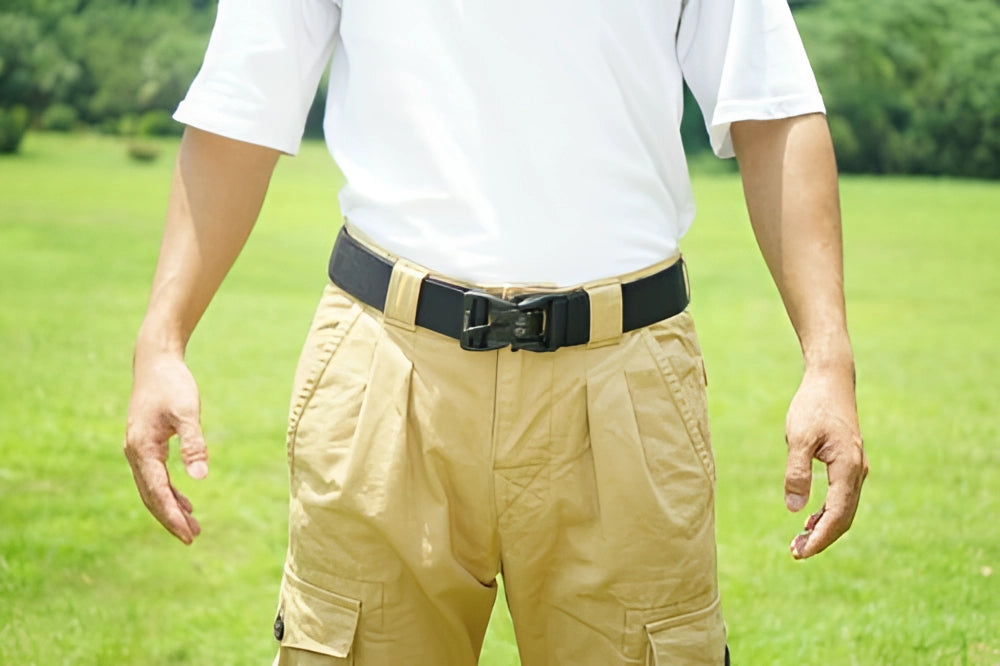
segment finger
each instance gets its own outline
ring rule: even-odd
[[[182,493],[175,488],[172,487],[171,489],[178,504],[183,511],[188,514],[193,513],[193,506],[189,499]]]
[[[792,554],[798,559],[805,559],[821,552],[837,540],[850,528],[857,510],[860,497],[861,486],[866,474],[867,468],[862,451],[858,449],[856,454],[843,455],[828,464],[829,485],[826,502],[822,511],[815,521],[810,520],[812,526],[807,522],[807,530],[792,541]]]
[[[824,504],[820,510],[810,515],[805,522],[804,527],[804,532],[810,532],[814,530],[820,519],[826,513],[826,505]]]
[[[805,522],[803,530],[793,540],[790,547],[793,556],[797,556],[803,551],[812,531],[813,531],[826,511],[825,504],[820,510],[810,515]]]
[[[191,514],[185,513],[184,515],[188,525],[192,538],[197,536],[201,534],[201,528],[199,523]]]
[[[180,449],[183,463],[189,476],[196,479],[204,479],[208,473],[208,452],[201,428],[197,421],[187,421],[178,425],[177,430],[180,440]]]
[[[171,490],[179,506],[183,513],[184,517],[193,536],[198,536],[201,532],[201,528],[199,523],[193,516],[193,506],[190,500],[182,493],[171,485]]]
[[[171,533],[186,544],[190,544],[195,536],[186,513],[181,507],[170,484],[166,466],[158,460],[150,458],[134,460],[130,458],[130,464],[136,484],[143,502],[152,515]]]
[[[787,458],[784,482],[785,504],[789,511],[796,512],[802,510],[806,505],[810,496],[812,480],[812,449],[805,447],[797,446],[790,442]]]
[[[823,551],[847,531],[853,521],[854,511],[844,506],[835,506],[826,510],[816,523],[814,529],[805,531],[794,539],[791,548],[793,556],[797,559],[805,559],[813,556]]]

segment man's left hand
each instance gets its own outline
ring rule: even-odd
[[[826,500],[822,508],[807,519],[804,531],[795,537],[790,546],[793,558],[804,559],[823,551],[850,528],[857,509],[862,485],[868,472],[868,463],[863,447],[857,414],[853,371],[807,370],[787,413],[786,430],[788,454],[785,478],[785,504],[790,511],[797,512],[805,507],[809,497],[812,481],[812,459],[818,459],[827,466],[828,487]]]

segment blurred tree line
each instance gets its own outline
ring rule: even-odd
[[[845,172],[943,174],[1000,179],[1000,0],[819,0],[796,12],[797,21],[826,101],[840,166]]]
[[[846,172],[940,174],[1000,178],[1000,0],[790,0],[825,97],[841,169]],[[215,12],[215,0],[3,0],[0,6],[0,151],[9,146],[9,128],[19,124],[60,131],[84,125],[112,133],[153,134],[180,131],[169,117],[199,67]],[[690,150],[705,149],[704,129],[696,109],[689,103],[682,130]],[[314,136],[321,133],[322,89],[311,113],[307,131]]]
[[[214,17],[215,5],[207,0],[1,0],[0,5],[0,152],[16,150],[20,137],[16,131],[21,123],[45,129],[65,131],[86,125],[109,133],[138,134],[170,134],[181,130],[170,118],[170,112],[182,97],[200,64]]]
[[[950,175],[1000,179],[1000,0],[789,0],[824,96],[840,169],[844,172]],[[701,134],[701,118],[693,104],[687,104],[683,132],[689,151],[707,150],[707,142]]]

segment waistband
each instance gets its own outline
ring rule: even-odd
[[[513,350],[552,351],[564,346],[599,343],[616,340],[624,332],[641,328],[681,313],[690,302],[684,262],[680,259],[637,279],[613,278],[566,289],[518,287],[514,296],[511,289],[492,289],[452,281],[360,241],[343,227],[335,242],[329,265],[329,277],[334,284],[362,302],[383,312],[387,321],[408,327],[419,326],[458,340],[463,348],[472,351],[484,351],[510,346]]]

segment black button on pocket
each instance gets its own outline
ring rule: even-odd
[[[274,636],[276,640],[281,641],[284,635],[284,625],[283,618],[281,613],[279,613],[276,618],[273,626],[273,630]]]

